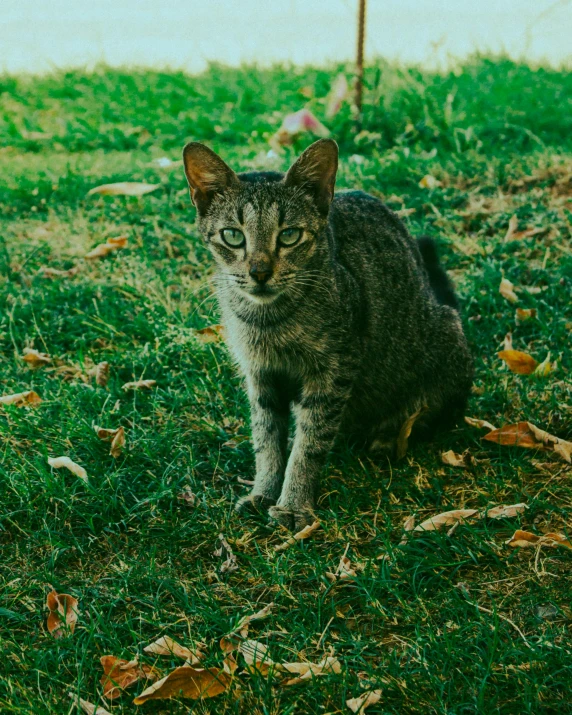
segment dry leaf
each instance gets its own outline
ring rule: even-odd
[[[466,423],[470,426],[483,429],[487,429],[492,432],[497,429],[488,421],[470,417],[465,416],[464,419]]]
[[[534,372],[538,364],[536,360],[527,353],[516,350],[509,349],[498,352],[498,357],[502,359],[508,366],[511,371],[518,374],[530,375]]]
[[[85,259],[90,259],[100,258],[122,248],[126,247],[128,240],[129,239],[125,236],[114,238],[108,238],[106,242],[97,246],[85,255]]]
[[[507,232],[504,238],[505,242],[513,239],[514,235],[517,230],[518,226],[518,217],[516,215],[512,215],[509,221],[508,228]]]
[[[168,675],[155,683],[142,692],[133,702],[138,705],[153,699],[168,699],[174,697],[184,697],[192,699],[211,698],[227,690],[231,681],[231,675],[217,668],[197,669],[186,665],[177,668]]]
[[[42,274],[45,278],[69,278],[74,276],[79,273],[80,267],[76,265],[71,268],[66,270],[58,269],[46,266],[41,267],[38,272]]]
[[[194,651],[181,645],[168,636],[164,636],[144,648],[144,652],[157,655],[173,655],[188,661],[192,665],[199,663],[204,657],[204,653],[197,647]]]
[[[219,534],[219,539],[221,543],[220,547],[214,551],[214,555],[221,557],[226,551],[227,558],[221,565],[219,568],[219,573],[231,573],[239,569],[235,554],[233,552],[231,547],[223,534]]]
[[[456,453],[452,450],[448,450],[448,451],[441,454],[441,458],[443,463],[450,466],[457,467],[467,468],[472,466],[473,460],[468,450],[467,450],[461,454]]]
[[[27,391],[25,392],[2,396],[0,396],[0,404],[6,405],[27,406],[35,406],[41,403],[42,401],[38,394],[34,391]]]
[[[48,365],[52,362],[51,358],[48,354],[40,352],[38,350],[27,348],[24,352],[22,359],[32,368],[38,368],[43,366]]]
[[[117,459],[121,454],[121,452],[126,443],[124,427],[122,426],[115,429],[110,429],[97,426],[94,425],[94,429],[100,440],[107,441],[111,441],[110,455]]]
[[[136,659],[129,661],[124,660],[111,655],[105,655],[100,658],[104,673],[99,682],[103,685],[103,696],[110,700],[118,697],[122,695],[123,691],[131,686],[139,680],[144,679],[156,680],[160,675],[157,670],[147,665],[140,665]]]
[[[245,640],[239,644],[239,650],[245,660],[250,671],[257,671],[264,675],[268,673],[270,669],[276,666],[276,665],[269,655],[267,646],[255,640]]]
[[[515,547],[546,546],[555,548],[561,546],[572,550],[572,544],[564,535],[556,533],[549,533],[542,535],[537,535],[527,531],[517,530],[511,538],[505,542],[508,546]]]
[[[60,638],[66,635],[68,631],[73,634],[78,617],[78,600],[69,594],[59,594],[53,588],[47,595],[46,605],[50,612],[47,621],[47,627],[50,634],[55,638]]]
[[[426,520],[414,528],[414,532],[439,530],[443,527],[465,522],[468,519],[475,516],[479,511],[475,509],[461,509],[445,512],[437,515]]]
[[[108,384],[110,367],[109,362],[103,361],[94,366],[89,372],[89,374],[95,377],[96,384],[102,387],[104,387]]]
[[[303,529],[287,539],[287,540],[280,544],[275,546],[275,551],[278,552],[284,551],[294,545],[299,541],[309,538],[320,526],[319,521],[314,521],[312,524],[305,527]]]
[[[546,377],[557,368],[557,361],[551,363],[551,354],[549,351],[544,361],[538,364],[534,372],[535,375],[541,377]]]
[[[515,312],[515,320],[517,323],[524,322],[528,320],[536,317],[537,313],[536,309],[529,309],[517,308]]]
[[[341,558],[338,566],[335,572],[326,572],[326,576],[330,581],[345,580],[354,578],[358,575],[353,567],[352,569],[350,559],[344,554]]]
[[[409,532],[413,530],[415,525],[415,515],[411,515],[405,519],[403,526],[403,528],[405,532]]]
[[[516,424],[506,425],[499,429],[491,432],[483,437],[483,439],[503,445],[512,446],[518,446],[526,448],[534,448],[555,453],[569,463],[572,461],[572,443],[552,435],[529,422],[521,422]]]
[[[184,488],[177,496],[178,499],[185,502],[189,507],[193,507],[196,503],[197,499],[196,495],[193,493],[190,486],[185,486]]]
[[[500,505],[484,511],[479,514],[479,518],[490,518],[494,519],[507,518],[512,518],[525,511],[528,507],[528,505],[524,503],[519,503],[514,505]]]
[[[514,286],[508,279],[502,278],[499,287],[499,291],[502,296],[507,300],[512,303],[518,302],[518,297],[514,291]]]
[[[407,452],[408,440],[415,422],[418,418],[428,410],[427,406],[423,405],[412,414],[402,425],[397,438],[396,445],[396,450],[397,458],[403,458]]]
[[[233,632],[233,634],[240,633],[242,637],[246,637],[249,625],[252,621],[264,619],[269,616],[274,605],[272,601],[271,603],[261,609],[253,614],[247,615],[241,618]]]
[[[132,389],[150,389],[156,385],[156,380],[147,379],[145,380],[140,380],[132,382],[128,382],[123,385],[122,389],[126,391]]]
[[[382,696],[382,690],[374,690],[363,694],[361,696],[347,700],[346,703],[347,707],[354,713],[362,713],[368,706],[378,703]]]
[[[326,100],[325,116],[328,118],[334,117],[339,111],[345,101],[349,100],[350,96],[350,89],[345,74],[339,74],[334,81],[331,87],[331,89]]]
[[[112,715],[105,708],[96,705],[78,697],[75,693],[68,693],[69,697],[73,700],[77,708],[82,710],[88,715]]]
[[[419,187],[432,190],[438,187],[442,186],[442,182],[438,180],[430,174],[426,174],[419,182]]]
[[[154,191],[160,187],[160,184],[150,184],[142,182],[118,182],[114,183],[101,185],[91,189],[87,195],[92,195],[96,194],[105,195],[111,195],[115,196],[119,195],[130,196],[140,196]]]
[[[321,137],[326,137],[330,134],[329,129],[322,124],[313,114],[309,109],[302,109],[285,117],[280,128],[273,137],[269,141],[270,145],[277,151],[281,151],[281,146],[292,144],[295,138],[302,133],[309,132]]]
[[[214,325],[202,329],[198,329],[193,331],[198,340],[204,344],[218,342],[226,338],[224,325]]]
[[[85,482],[88,483],[88,476],[86,470],[68,457],[47,458],[48,463],[53,469],[66,468]]]
[[[290,673],[297,674],[297,677],[282,682],[281,685],[288,686],[308,681],[315,677],[334,673],[338,675],[341,671],[341,665],[337,658],[329,656],[318,663],[283,663],[278,666],[280,670],[284,670]]]
[[[508,332],[505,336],[503,343],[503,350],[507,351],[508,350],[514,350],[513,346],[512,333]]]

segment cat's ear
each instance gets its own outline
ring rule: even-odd
[[[284,182],[286,186],[299,186],[312,195],[320,212],[326,216],[334,194],[334,188],[338,162],[338,147],[335,141],[328,139],[320,139],[307,148],[287,172]]]
[[[201,143],[191,142],[186,145],[183,151],[184,168],[190,189],[191,197],[199,214],[204,215],[207,211],[215,195],[220,194],[230,187],[239,185],[239,178],[216,153]]]

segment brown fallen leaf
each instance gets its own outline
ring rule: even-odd
[[[111,441],[110,455],[117,459],[121,454],[122,450],[126,443],[124,427],[123,426],[113,429],[104,428],[94,425],[94,430],[99,438],[104,441]]]
[[[506,425],[501,428],[488,433],[482,439],[503,445],[510,446],[518,446],[526,448],[539,449],[546,451],[553,452],[569,463],[572,461],[572,443],[552,435],[529,422],[521,422],[516,424]]]
[[[441,186],[442,186],[442,182],[438,180],[430,174],[426,174],[419,182],[419,187],[427,189],[432,190]]]
[[[244,616],[240,619],[232,633],[240,633],[245,638],[248,632],[248,627],[252,621],[266,619],[270,614],[274,604],[272,601],[271,603],[254,613]]]
[[[201,669],[196,669],[190,666],[185,665],[177,668],[169,674],[149,687],[133,700],[134,704],[139,705],[153,699],[169,699],[175,697],[181,697],[195,699],[215,697],[228,689],[232,679],[229,674],[217,668]]]
[[[47,365],[49,365],[52,361],[51,357],[48,354],[40,352],[36,349],[26,348],[21,358],[32,368],[38,368]]]
[[[224,325],[214,325],[201,329],[197,329],[193,331],[198,340],[205,344],[222,341],[226,338]]]
[[[530,375],[534,372],[538,364],[536,360],[527,353],[511,349],[505,350],[498,352],[498,357],[502,359],[508,366],[511,371],[518,374]]]
[[[479,518],[490,518],[494,519],[507,518],[512,518],[525,511],[528,507],[528,505],[524,503],[519,503],[512,505],[500,505],[484,511],[479,514]]]
[[[397,458],[403,458],[407,452],[408,442],[414,424],[417,419],[428,410],[428,406],[424,405],[416,410],[412,415],[408,417],[401,427],[396,442],[396,450]]]
[[[219,570],[220,573],[231,573],[239,569],[239,566],[237,562],[236,557],[230,545],[223,534],[219,534],[220,546],[214,551],[214,555],[220,557],[226,553],[226,560],[220,565]]]
[[[508,279],[502,278],[499,287],[499,291],[502,296],[507,300],[512,303],[516,303],[519,299],[514,290],[514,285]]]
[[[492,432],[497,429],[488,421],[470,417],[465,416],[464,419],[466,423],[470,426],[482,429],[487,429]]]
[[[38,394],[34,391],[27,391],[25,392],[2,396],[0,396],[0,404],[6,405],[27,406],[35,406],[41,403],[42,401]]]
[[[537,313],[536,309],[529,309],[517,308],[515,312],[515,322],[520,323],[536,317]]]
[[[111,655],[104,655],[100,659],[104,672],[99,682],[103,685],[103,696],[110,700],[114,699],[122,695],[124,691],[139,680],[144,679],[155,680],[160,676],[157,670],[147,665],[140,665],[137,659],[129,661],[124,660]]]
[[[78,274],[80,270],[80,267],[76,265],[71,268],[66,270],[58,269],[46,266],[42,266],[37,272],[47,278],[69,278],[74,276]]]
[[[118,182],[98,186],[91,189],[87,195],[93,195],[95,194],[119,196],[117,195],[132,196],[141,196],[154,191],[160,188],[161,184],[150,184],[142,182]]]
[[[94,375],[97,386],[106,387],[109,379],[110,366],[109,362],[103,361],[94,366],[89,372],[89,375]]]
[[[289,686],[304,682],[310,681],[314,677],[331,674],[337,674],[341,673],[341,665],[338,659],[332,656],[328,656],[318,663],[283,663],[279,664],[279,669],[293,674],[297,674],[297,677],[284,681],[280,684],[284,686]]]
[[[427,531],[431,531],[438,530],[446,526],[451,526],[457,523],[462,523],[475,516],[479,511],[475,509],[459,509],[442,513],[435,516],[431,517],[415,527],[414,532]]]
[[[90,702],[79,697],[74,693],[69,692],[68,695],[73,701],[77,708],[82,710],[87,715],[112,715],[105,708],[96,705]]]
[[[503,343],[503,350],[507,351],[510,350],[514,350],[513,346],[512,333],[508,332],[505,336]]]
[[[188,661],[192,666],[198,663],[206,656],[199,647],[192,650],[186,647],[182,646],[174,640],[168,636],[163,636],[144,648],[144,652],[157,655],[173,655]]]
[[[312,524],[305,527],[300,531],[296,533],[280,544],[274,547],[276,552],[280,552],[286,550],[300,541],[309,538],[320,526],[320,522],[315,520]]]
[[[542,535],[537,535],[527,531],[517,530],[511,538],[505,542],[508,546],[515,547],[547,546],[553,548],[561,546],[572,550],[572,544],[564,535],[557,533],[549,533]]]
[[[382,696],[382,690],[374,690],[363,694],[355,698],[349,699],[345,702],[347,706],[353,713],[357,713],[361,714],[366,708],[379,702]]]
[[[55,469],[66,468],[85,482],[88,483],[88,476],[86,470],[68,457],[62,456],[64,457],[48,458],[48,464]]]
[[[468,468],[473,465],[473,459],[468,450],[467,450],[460,455],[452,450],[449,450],[441,454],[441,459],[444,464],[455,467]]]
[[[47,627],[50,634],[57,639],[63,637],[69,633],[73,634],[78,618],[78,600],[69,594],[59,594],[53,588],[47,595],[46,605],[50,612],[47,621]]]
[[[150,389],[156,385],[156,380],[147,379],[145,380],[140,380],[132,382],[128,382],[123,385],[122,389],[126,391],[132,389],[136,390],[137,389]]]
[[[517,230],[518,226],[518,218],[515,214],[510,217],[507,231],[504,240],[506,242],[512,240],[514,235]]]
[[[345,553],[341,558],[338,566],[335,572],[326,572],[325,574],[328,579],[333,582],[340,580],[354,579],[357,575],[356,570],[351,565],[351,561]]]
[[[190,508],[196,505],[197,499],[196,495],[192,491],[191,487],[187,485],[183,489],[177,496],[177,499],[184,501]]]
[[[242,655],[247,665],[247,669],[251,672],[256,671],[265,676],[271,668],[275,668],[277,664],[270,658],[267,646],[255,640],[245,640],[239,644],[239,651]]]
[[[545,377],[552,373],[557,367],[557,361],[551,363],[551,354],[549,351],[544,361],[538,364],[534,371],[534,375],[541,377]]]
[[[99,244],[85,255],[85,258],[89,260],[104,257],[113,252],[126,247],[129,239],[125,236],[115,238],[111,237],[107,239],[106,243]]]

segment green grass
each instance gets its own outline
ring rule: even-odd
[[[564,550],[513,550],[503,544],[518,526],[533,531],[572,531],[571,467],[547,455],[481,442],[481,432],[463,425],[430,444],[415,446],[401,462],[374,461],[366,454],[335,450],[323,482],[319,511],[322,528],[313,539],[278,556],[273,548],[285,535],[263,521],[241,521],[232,509],[254,467],[249,435],[247,403],[224,344],[200,344],[191,330],[219,322],[209,283],[212,267],[198,236],[181,169],[157,169],[151,159],[166,155],[176,160],[186,140],[205,140],[235,168],[266,167],[267,140],[286,113],[308,105],[322,120],[329,83],[340,69],[226,69],[215,65],[200,76],[142,70],[68,71],[41,77],[0,76],[0,395],[34,388],[44,400],[37,408],[0,407],[0,712],[21,714],[68,713],[70,690],[96,703],[101,692],[99,659],[104,653],[154,663],[141,648],[164,633],[184,644],[206,641],[211,665],[221,663],[217,642],[242,616],[274,601],[272,617],[252,625],[251,635],[269,645],[273,660],[320,660],[331,647],[343,665],[342,674],[321,678],[302,686],[282,687],[261,677],[240,676],[242,690],[204,701],[150,702],[141,712],[279,714],[346,713],[345,700],[360,693],[360,678],[382,689],[384,698],[367,713],[565,713],[572,681],[570,552]],[[338,187],[360,187],[382,197],[393,209],[416,209],[406,220],[413,233],[429,232],[439,238],[444,261],[457,283],[476,364],[476,382],[467,414],[501,424],[527,419],[564,438],[572,439],[571,357],[572,77],[570,73],[478,57],[443,75],[378,63],[367,72],[364,132],[356,137],[348,107],[328,123],[342,150]],[[448,509],[524,502],[530,507],[520,519],[462,525],[453,535],[427,533],[400,545],[403,521],[412,513],[421,519]],[[68,364],[111,363],[108,388],[66,377],[53,368],[30,370],[19,356],[32,346]],[[56,641],[47,633],[45,603],[48,585],[79,598],[81,615],[74,635]],[[543,379],[511,374],[496,356],[506,333],[513,332],[515,346],[542,361],[549,350],[559,369]],[[121,179],[161,183],[159,191],[141,198],[86,197],[89,188]],[[519,307],[537,308],[538,318],[516,326],[514,308],[497,291],[503,274],[521,289]],[[128,447],[116,460],[91,429],[93,424],[126,428]],[[81,256],[106,237],[128,235],[129,247],[101,261],[86,263]],[[222,575],[213,552],[223,532],[237,555],[239,570]],[[359,576],[350,583],[332,586],[324,574],[335,569],[346,548]],[[87,467],[89,486],[65,470],[50,470],[46,457],[65,454]],[[470,450],[478,464],[468,471],[443,466],[439,455],[446,449]],[[518,241],[503,241],[511,215],[517,214],[520,228],[543,227],[546,232]],[[124,393],[122,383],[143,377],[158,380],[154,391]],[[76,263],[82,270],[70,279],[47,279],[39,267],[69,268]],[[138,685],[113,705],[112,712],[133,713]],[[283,169],[310,139],[305,137],[275,163]],[[193,508],[176,498],[186,485],[198,496]],[[443,182],[433,191],[418,186],[427,173]],[[176,662],[163,658],[156,664],[166,673]]]

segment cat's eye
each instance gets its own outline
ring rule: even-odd
[[[245,236],[240,230],[227,228],[221,231],[222,238],[226,244],[233,248],[239,248],[243,246],[245,242]]]
[[[297,243],[300,239],[303,233],[302,229],[294,228],[289,228],[281,231],[278,237],[278,240],[280,244],[287,247],[292,246]]]

